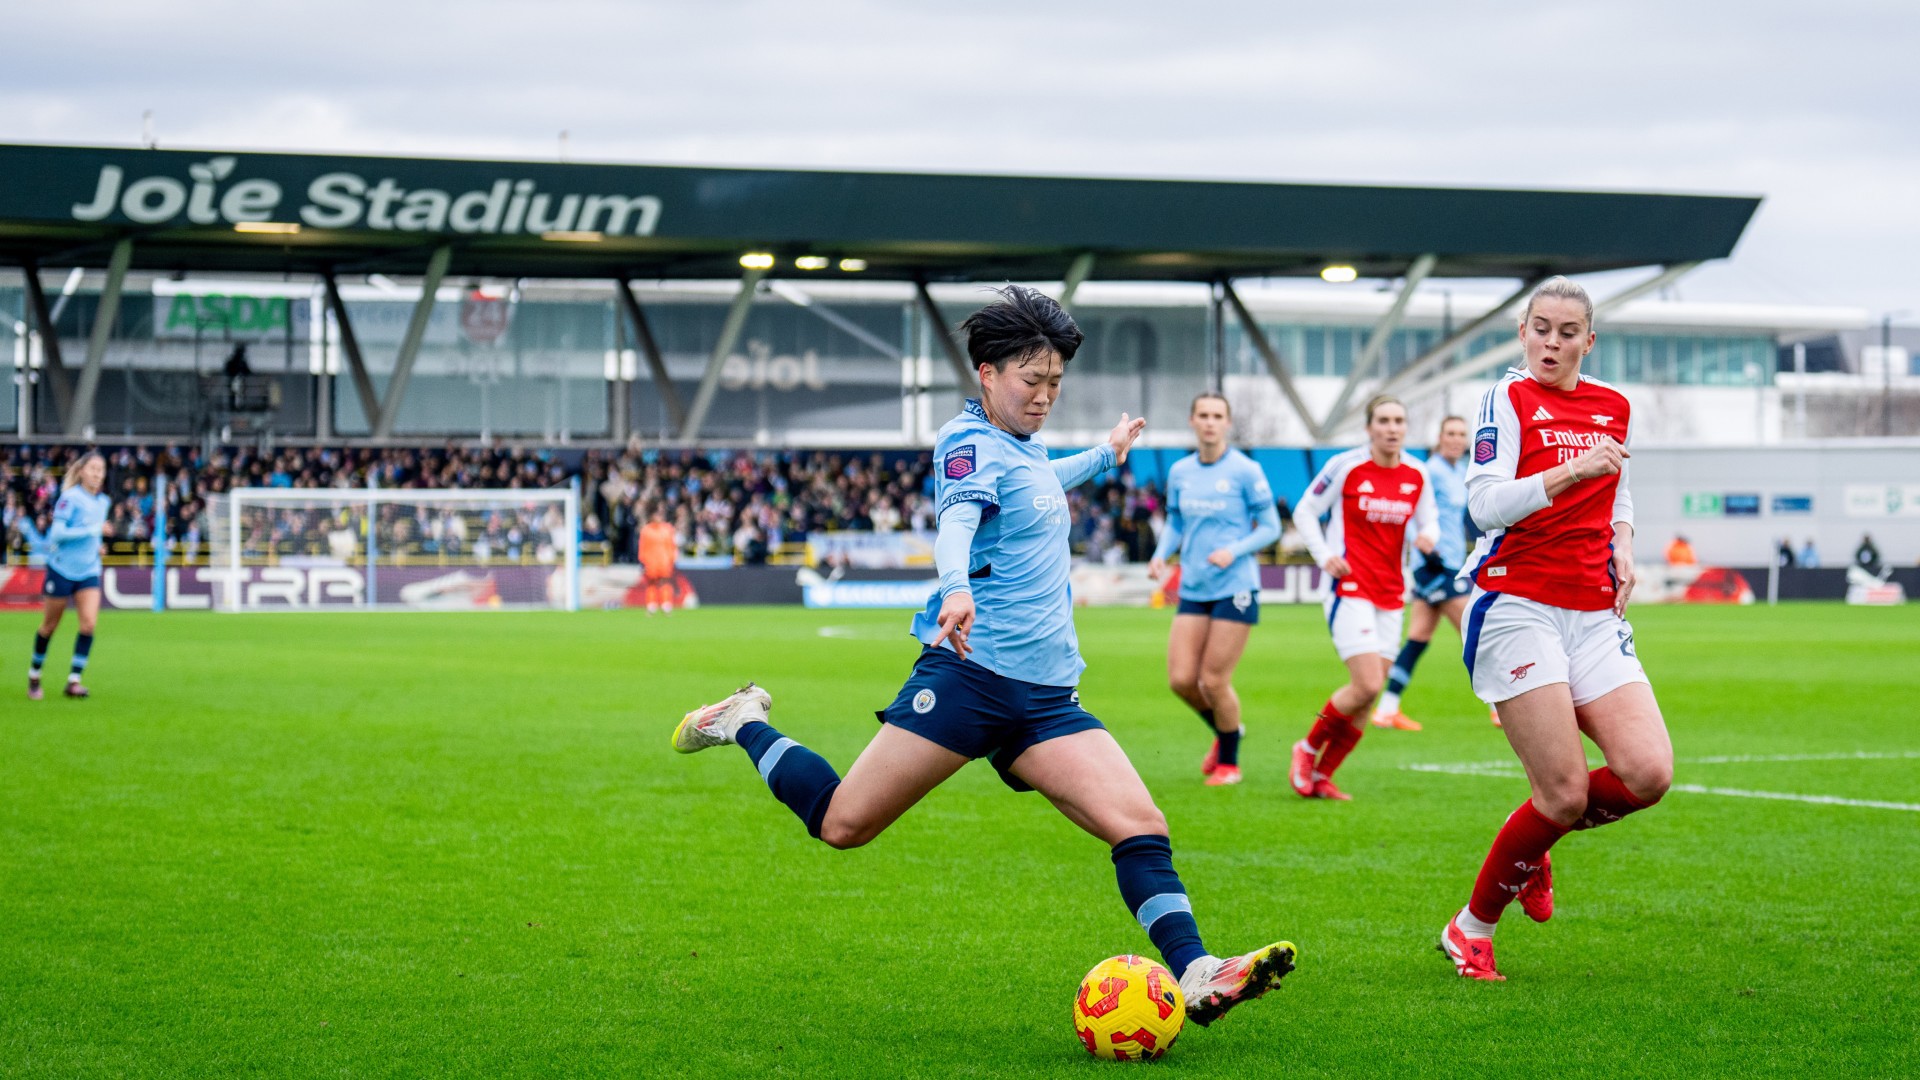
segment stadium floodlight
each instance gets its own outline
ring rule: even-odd
[[[1320,271],[1320,278],[1330,283],[1349,283],[1355,281],[1358,276],[1357,271],[1354,267],[1347,265],[1328,265]]]
[[[799,257],[795,259],[795,265],[797,269],[809,271],[826,269],[830,264],[828,257],[813,255]]]
[[[774,254],[761,252],[750,252],[740,256],[738,262],[741,267],[751,270],[765,270],[773,268],[776,262]]]
[[[857,258],[842,258],[837,265],[842,272],[861,272],[866,270],[868,265],[866,260]]]
[[[571,487],[541,489],[331,489],[239,488],[211,499],[208,512],[208,574],[214,610],[232,612],[283,611],[557,609],[579,610],[579,490]]]
[[[241,233],[258,234],[288,235],[300,233],[302,227],[300,223],[293,222],[253,221],[243,221],[233,224],[234,231]]]

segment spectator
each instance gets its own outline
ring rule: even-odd
[[[1697,564],[1697,557],[1689,541],[1682,535],[1676,534],[1666,549],[1665,560],[1669,566],[1689,566]]]
[[[1798,555],[1799,565],[1804,568],[1817,568],[1821,565],[1814,539],[1810,536],[1805,542]]]
[[[1795,554],[1789,538],[1782,537],[1777,541],[1776,552],[1776,559],[1778,566],[1782,569],[1793,569],[1796,565]]]
[[[1862,539],[1853,556],[1853,563],[1870,574],[1879,575],[1883,568],[1880,552],[1869,534],[1863,533]]]

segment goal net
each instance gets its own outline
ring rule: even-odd
[[[579,496],[575,488],[460,490],[239,488],[212,498],[206,523],[213,609],[224,611],[578,609]]]

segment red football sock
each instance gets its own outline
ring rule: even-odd
[[[1343,722],[1339,726],[1338,730],[1332,741],[1320,755],[1317,765],[1317,772],[1330,778],[1355,747],[1363,734],[1365,729],[1355,727],[1350,723]]]
[[[1634,796],[1608,766],[1603,766],[1590,772],[1588,802],[1580,819],[1571,828],[1575,830],[1584,830],[1612,823],[1629,814],[1653,805]]]
[[[1317,753],[1323,752],[1340,740],[1342,732],[1352,728],[1351,718],[1338,711],[1329,699],[1318,715],[1315,723],[1305,740],[1308,746]]]
[[[1503,910],[1511,901],[1554,843],[1571,830],[1550,820],[1540,813],[1529,799],[1510,815],[1498,834],[1477,876],[1468,907],[1473,917],[1489,923],[1497,922]]]

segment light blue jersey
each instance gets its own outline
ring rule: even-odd
[[[102,572],[102,530],[111,505],[111,498],[104,493],[89,495],[82,486],[75,485],[62,491],[57,501],[48,535],[50,547],[48,567],[63,577],[73,580],[99,576]]]
[[[965,583],[944,582],[912,624],[913,636],[929,645],[939,633],[938,617],[946,592],[961,586],[971,589],[976,611],[968,659],[1004,677],[1047,686],[1074,687],[1084,669],[1072,616],[1067,490],[1113,466],[1116,454],[1108,445],[1052,462],[1038,436],[1021,438],[991,424],[977,401],[968,399],[962,412],[941,429],[935,445],[936,504],[943,520],[949,509],[964,503],[980,503],[981,521],[971,540]]]
[[[1449,570],[1458,571],[1464,564],[1468,553],[1467,532],[1468,510],[1465,479],[1470,464],[1465,454],[1454,464],[1450,466],[1441,455],[1435,453],[1426,458],[1425,465],[1437,509],[1440,534],[1434,551]]]
[[[1167,479],[1168,502],[1167,519],[1154,556],[1164,560],[1179,551],[1181,570],[1180,599],[1209,602],[1245,593],[1257,595],[1260,585],[1255,553],[1278,540],[1281,528],[1271,489],[1260,467],[1239,450],[1229,449],[1211,465],[1202,462],[1197,452],[1181,459],[1170,468]],[[1208,563],[1208,555],[1224,547],[1236,557],[1226,569]]]

